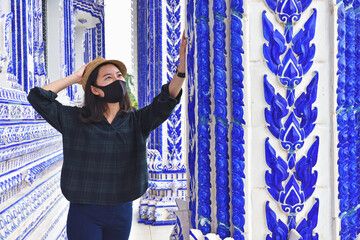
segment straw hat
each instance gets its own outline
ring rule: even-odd
[[[82,79],[82,86],[84,90],[86,85],[86,84],[91,73],[100,65],[104,63],[109,63],[113,64],[118,67],[120,71],[124,78],[126,78],[127,71],[126,67],[121,61],[115,60],[107,60],[101,57],[97,57],[88,64],[85,69]]]

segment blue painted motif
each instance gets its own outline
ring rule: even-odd
[[[145,4],[145,0],[138,0],[138,19],[137,23],[138,35],[138,42],[137,40],[138,46],[137,45],[138,53],[138,85],[138,91],[139,107],[146,106],[148,104],[145,97],[146,96],[147,68],[145,67],[147,64],[147,33],[146,35],[147,30],[147,26],[148,22],[146,17],[147,15],[147,8]]]
[[[155,91],[154,87],[155,83],[154,78],[155,80],[155,75],[154,71],[155,65],[155,50],[156,52],[155,45],[154,36],[155,24],[156,20],[155,19],[155,8],[154,4],[155,0],[148,0],[147,3],[148,12],[147,19],[148,17],[147,24],[148,22],[147,29],[147,38],[148,42],[147,49],[148,58],[147,67],[147,80],[146,82],[147,86],[147,90],[146,99],[148,104],[151,102],[155,95]],[[157,129],[151,132],[149,137],[150,141],[149,142],[148,147],[152,149],[157,149],[161,154],[163,149],[159,149],[157,138]]]
[[[268,227],[271,232],[266,239],[286,239],[288,232],[292,229],[296,229],[304,239],[318,239],[318,234],[313,235],[313,231],[317,224],[318,212],[318,200],[308,214],[308,219],[301,222],[296,226],[296,214],[302,210],[306,201],[311,197],[315,189],[318,174],[313,169],[317,161],[319,142],[318,136],[304,157],[297,161],[296,152],[303,147],[306,139],[314,129],[317,116],[317,108],[313,106],[317,96],[318,75],[317,71],[305,90],[299,97],[295,98],[295,88],[302,82],[303,76],[311,69],[315,52],[315,45],[310,42],[314,39],[317,12],[315,8],[310,18],[306,22],[303,29],[294,35],[293,30],[293,24],[300,19],[302,12],[310,5],[311,1],[275,1],[267,0],[268,5],[275,13],[280,21],[286,23],[284,34],[274,29],[273,25],[266,16],[265,11],[263,13],[263,34],[268,43],[264,44],[263,51],[267,64],[272,73],[279,77],[280,82],[286,87],[286,98],[280,95],[264,75],[264,86],[265,100],[271,107],[265,109],[265,119],[268,124],[268,128],[272,135],[280,141],[282,148],[288,152],[286,161],[278,155],[267,138],[265,145],[266,164],[272,169],[266,172],[265,179],[269,192],[274,199],[280,203],[283,211],[288,214],[288,222],[276,221],[276,216],[267,202],[266,213]]]
[[[24,90],[24,86],[23,83],[24,79],[23,72],[23,68],[24,62],[23,64],[24,53],[26,53],[27,42],[26,40],[27,32],[26,28],[22,28],[21,20],[25,18],[26,23],[26,18],[22,14],[23,11],[26,17],[26,8],[25,13],[23,8],[26,7],[26,3],[24,7],[24,0],[20,1],[11,1],[11,12],[15,15],[12,19],[11,29],[12,33],[12,63],[14,63],[13,69],[13,73],[16,77],[13,78],[12,87],[14,89],[20,90]],[[8,68],[8,72],[12,70],[11,68]]]
[[[22,27],[22,39],[19,38],[18,45],[22,51],[22,54],[19,50],[19,60],[21,57],[22,61],[20,66],[20,64],[18,65],[19,69],[22,73],[21,78],[21,83],[19,80],[19,85],[22,85],[22,90],[26,91],[27,92],[29,91],[28,80],[28,69],[27,62],[28,52],[29,46],[32,41],[28,41],[28,37],[30,29],[31,28],[26,28]],[[27,0],[22,0],[21,3],[21,9],[19,9],[19,12],[21,12],[21,25],[23,26],[29,24],[27,17],[29,15],[27,11]],[[20,23],[20,18],[19,21]]]
[[[244,77],[243,72],[244,71],[242,55],[244,53],[243,44],[242,20],[241,22],[243,11],[243,1],[232,0],[230,7],[232,11],[230,28],[231,38],[230,48],[231,56],[231,63],[232,69],[231,74],[232,96],[232,114],[234,120],[231,135],[231,145],[232,149],[231,151],[232,161],[231,165],[232,169],[232,212],[233,210],[232,221],[234,228],[233,238],[241,240],[245,239],[244,236],[245,214],[245,200],[244,183],[245,175],[244,171],[245,165],[244,150],[244,130],[243,126],[245,123],[244,119],[243,84]]]
[[[223,0],[214,0],[213,4],[214,24],[213,30],[214,34],[213,50],[214,52],[213,65],[216,70],[214,73],[214,104],[215,102],[214,115],[216,120],[215,127],[215,133],[216,181],[216,195],[217,211],[216,215],[218,224],[217,228],[217,232],[222,239],[230,236],[230,217],[229,212],[230,206],[229,183],[228,160],[229,156],[228,149],[228,130],[229,124],[227,118],[227,95],[226,70],[226,42],[225,44],[226,35],[225,31],[226,27],[224,20],[227,17],[226,12],[226,2]]]
[[[195,31],[194,0],[188,0],[186,9],[187,13],[187,24],[188,48],[187,61],[188,87],[187,85],[188,93],[188,112],[189,136],[188,140],[189,144],[188,157],[188,169],[190,177],[189,192],[189,209],[191,212],[191,224],[192,228],[196,228],[196,194],[195,169],[196,151],[197,153],[196,144],[196,139],[195,135],[197,130],[195,123],[195,97],[196,99],[195,90],[195,74],[194,70],[195,46]]]
[[[163,78],[162,74],[162,6],[161,1],[157,0],[138,0],[138,34],[137,38],[138,46],[138,81],[139,85],[138,88],[139,108],[143,107],[151,103],[154,97],[160,92]],[[162,126],[160,126],[152,132],[149,137],[149,148],[156,149],[162,154]]]
[[[12,32],[13,24],[14,13],[12,12],[11,12],[7,14],[5,24],[5,47],[7,55],[7,56],[9,60],[8,67],[7,65],[8,80],[12,82],[17,82],[17,79],[15,75],[15,70],[13,60],[13,50],[10,49],[13,47],[14,41],[10,42],[10,32]]]
[[[210,41],[209,14],[209,4],[208,0],[197,0],[195,3],[195,15],[197,23],[196,28],[196,39],[197,53],[196,57],[197,61],[197,71],[196,75],[198,76],[197,94],[198,104],[198,124],[197,129],[198,137],[197,141],[198,145],[198,177],[197,175],[198,183],[198,204],[197,213],[199,223],[198,223],[197,228],[201,230],[203,234],[211,233],[211,199],[210,201],[211,196],[210,189],[211,189],[210,176],[211,169],[210,164],[210,117],[211,111],[210,107],[211,103],[210,82]]]
[[[162,41],[163,37],[162,18],[162,1],[160,0],[156,0],[155,5],[155,14],[156,18],[155,25],[155,29],[157,32],[157,34],[155,34],[155,45],[156,49],[155,58],[157,60],[157,64],[155,66],[155,95],[159,94],[160,92],[163,81],[162,66],[163,55],[162,52],[163,51],[162,46],[163,46]],[[162,139],[163,135],[162,130],[162,126],[156,129],[157,133],[157,142],[159,145],[158,149],[162,149],[163,143]]]
[[[64,38],[64,48],[62,66],[62,70],[65,77],[73,73],[75,69],[74,63],[75,55],[75,41],[74,43],[75,35],[75,17],[73,5],[73,0],[63,0],[63,14],[64,32],[62,33]],[[66,90],[69,97],[71,101],[74,100],[74,86],[69,86]]]
[[[181,30],[180,15],[181,9],[180,5],[179,0],[167,0],[166,14],[167,18],[167,76],[168,82],[171,81],[176,71],[176,69],[179,63],[179,50],[181,39]],[[179,104],[169,118],[169,120],[167,123],[167,129],[168,137],[167,141],[168,149],[168,161],[170,169],[186,169],[182,162],[182,148],[181,125],[182,125],[181,118],[181,111],[183,105]]]
[[[356,165],[354,175],[354,164],[356,164],[356,147],[355,145],[357,140],[355,135],[355,116],[354,112],[355,88],[356,82],[355,75],[356,71],[355,60],[355,39],[356,35],[355,20],[356,16],[351,7],[346,11],[345,20],[345,28],[346,26],[345,41],[346,46],[345,55],[346,64],[345,71],[345,98],[344,109],[347,113],[347,125],[346,123],[347,137],[344,142],[347,149],[346,155],[347,159],[347,169],[346,167],[347,173],[348,187],[348,193],[346,205],[346,212],[351,212],[355,208],[353,199],[356,192],[356,188],[354,188],[353,182],[356,181]],[[355,238],[357,234],[356,232],[357,218],[357,214],[347,214],[347,228],[342,228],[341,233],[343,234],[343,238]]]
[[[360,232],[359,220],[360,212],[359,208],[360,200],[360,186],[358,169],[359,163],[358,153],[359,137],[359,96],[358,92],[360,88],[357,80],[359,75],[358,63],[359,55],[360,38],[359,34],[360,24],[358,9],[359,5],[359,1],[339,1],[337,25],[338,42],[337,65],[338,65],[337,100],[338,148],[339,148],[338,159],[339,178],[338,179],[339,201],[341,225],[340,235],[341,239],[355,239]]]
[[[301,235],[304,240],[319,240],[319,236],[316,232],[313,236],[313,231],[317,224],[317,219],[319,208],[319,201],[317,198],[315,203],[307,215],[307,219],[303,219],[295,229],[295,225],[292,227]],[[266,212],[268,229],[272,232],[272,235],[267,235],[266,240],[288,239],[288,233],[291,229],[283,222],[279,219],[278,221],[275,212],[271,209],[269,205],[269,201],[267,201],[266,206]],[[292,216],[289,216],[290,223]]]
[[[104,20],[104,0],[95,0],[97,1],[91,0],[73,0],[73,4],[74,8],[90,13],[93,17],[95,17],[99,19],[102,24]],[[101,35],[104,36],[106,35]],[[98,55],[101,56],[103,55]]]
[[[34,1],[34,6],[33,27],[33,37],[34,47],[32,51],[33,51],[34,59],[34,79],[29,80],[30,88],[30,89],[35,86],[41,86],[45,85],[46,72],[45,59],[44,51],[43,30],[43,17],[42,12],[43,10],[41,1],[36,1],[35,3]]]
[[[267,3],[270,9],[275,13],[279,20],[285,23],[285,36],[287,43],[290,43],[292,39],[293,35],[293,23],[294,23],[300,19],[301,15],[308,7],[311,3],[313,1],[309,0],[282,0],[278,1],[274,0],[266,0]]]
[[[266,215],[268,228],[272,233],[272,235],[267,235],[266,240],[275,240],[279,239],[283,240],[287,239],[287,236],[289,231],[287,225],[279,219],[278,222],[275,212],[270,208],[269,203],[269,201],[267,201],[266,206]]]

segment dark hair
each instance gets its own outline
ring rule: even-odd
[[[104,63],[101,64],[93,70],[89,77],[85,87],[85,94],[84,105],[80,114],[80,120],[85,123],[96,123],[101,121],[103,117],[104,113],[107,109],[106,103],[100,100],[98,96],[93,94],[91,90],[91,85],[95,85],[98,75],[99,70],[102,66],[113,63]],[[126,92],[124,99],[120,104],[120,110],[122,115],[125,115],[131,112],[133,108],[131,104],[130,98],[128,92]],[[117,67],[114,63],[113,65]]]

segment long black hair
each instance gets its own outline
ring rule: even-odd
[[[91,90],[91,85],[95,85],[98,75],[99,70],[102,66],[113,63],[103,63],[93,70],[89,77],[85,87],[85,94],[84,105],[80,114],[80,120],[85,123],[95,123],[100,122],[103,118],[104,114],[107,109],[106,103],[100,100],[98,96],[93,94]],[[131,112],[133,108],[132,109],[130,98],[127,91],[122,102],[120,102],[120,110],[122,115],[125,115]],[[117,67],[114,63],[113,65]]]

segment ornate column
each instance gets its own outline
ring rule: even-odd
[[[192,228],[197,228],[204,234],[217,233],[221,239],[232,236],[236,239],[244,239],[245,209],[244,171],[245,167],[244,158],[244,108],[243,83],[244,77],[243,52],[243,1],[226,1],[188,0],[187,5],[187,33],[189,40],[187,62],[188,84],[188,131],[189,143],[188,148],[189,206],[191,213],[191,222]],[[193,235],[193,239],[198,239]]]
[[[137,67],[138,71],[138,84],[139,107],[147,106],[160,91],[162,85],[170,81],[174,75],[179,62],[178,57],[182,31],[181,15],[182,7],[180,1],[174,0],[167,1],[161,0],[139,0],[137,3],[137,11],[138,15],[137,24],[138,63]],[[183,111],[182,104],[179,104],[167,121],[161,126],[152,132],[149,138],[148,148],[150,152],[154,152],[160,156],[155,159],[157,163],[161,162],[161,166],[155,170],[150,166],[156,163],[150,163],[153,159],[148,154],[150,187],[148,191],[141,200],[140,215],[140,222],[144,222],[148,224],[158,225],[175,223],[176,218],[173,212],[176,209],[175,198],[185,199],[186,191],[186,171],[183,146],[184,138]],[[186,97],[185,93],[182,99]]]
[[[339,193],[337,196],[339,200],[337,213],[340,220],[339,226],[340,230],[339,234],[341,239],[355,239],[360,232],[360,227],[359,223],[360,219],[360,196],[359,165],[360,161],[359,154],[359,108],[360,100],[358,92],[360,88],[360,84],[358,79],[359,75],[360,37],[359,33],[360,27],[360,16],[358,12],[358,3],[354,1],[338,1],[335,9],[337,10],[337,31],[334,36],[337,36],[337,67],[338,71],[336,72],[337,82],[336,117],[337,123],[338,161],[337,159],[339,177],[338,180],[338,189]]]

